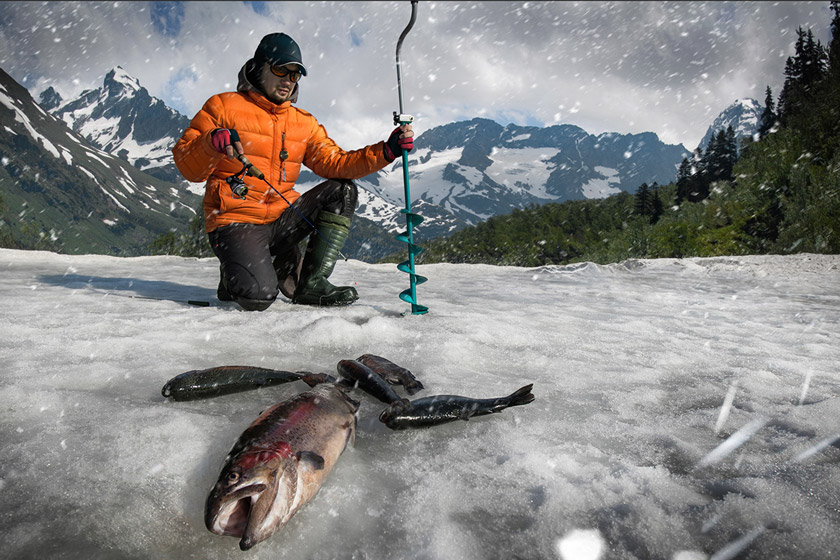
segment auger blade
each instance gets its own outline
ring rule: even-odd
[[[413,297],[411,293],[411,289],[409,289],[402,291],[399,295],[400,299],[408,303],[415,304],[416,304],[416,300],[415,297]]]
[[[428,279],[425,277],[417,274],[413,272],[408,266],[403,266],[407,264],[407,261],[397,266],[399,270],[406,273],[410,275],[410,280],[414,285],[425,283]]]
[[[405,209],[401,209],[400,212],[405,214],[407,221],[408,227],[411,228],[417,227],[419,225],[424,221],[424,218],[418,214],[409,211]]]
[[[425,282],[426,278],[425,278],[416,274],[414,269],[412,269],[410,261],[404,261],[397,265],[398,270],[406,273],[411,275],[418,276],[424,280]]]
[[[403,242],[409,245],[409,251],[416,256],[424,252],[424,248],[409,241],[407,232],[404,232],[394,237],[399,241]]]
[[[416,299],[412,296],[411,291],[411,289],[407,289],[400,293],[400,299],[401,299],[406,302],[415,305],[417,305]]]

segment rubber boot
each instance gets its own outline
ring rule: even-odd
[[[300,279],[297,285],[292,301],[297,304],[323,306],[349,305],[358,299],[357,291],[351,286],[338,287],[331,284],[328,280],[334,269],[340,251],[349,235],[350,219],[340,215],[327,212],[320,212],[315,226],[321,235],[314,231],[311,235],[301,269]]]

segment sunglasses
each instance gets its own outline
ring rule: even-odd
[[[303,74],[298,70],[291,69],[286,66],[270,65],[270,69],[273,74],[278,77],[283,78],[287,78],[293,83],[297,83]]]

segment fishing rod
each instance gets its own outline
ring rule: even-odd
[[[424,221],[421,215],[411,212],[411,199],[409,182],[408,151],[403,148],[402,153],[403,177],[405,200],[405,208],[399,211],[406,216],[407,231],[397,235],[396,239],[408,245],[408,259],[397,266],[398,270],[409,274],[410,287],[399,294],[400,299],[411,304],[411,314],[424,314],[428,312],[428,307],[421,305],[417,302],[416,286],[426,281],[425,277],[416,274],[415,265],[415,257],[424,250],[414,243],[412,230]],[[410,21],[400,35],[396,48],[396,63],[399,105],[399,113],[393,112],[394,124],[400,126],[412,123],[413,117],[404,113],[400,53],[403,42],[415,23],[417,14],[417,0],[412,0]]]
[[[277,194],[319,235],[346,261],[349,259],[327,238],[322,234],[312,222],[308,219],[277,189],[267,180],[262,172],[248,160],[244,154],[239,154],[235,157],[243,164],[243,169],[237,173],[225,179],[235,196],[241,199],[244,199],[249,190],[242,177],[247,174],[263,181]]]

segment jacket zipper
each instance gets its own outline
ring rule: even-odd
[[[285,132],[283,132],[281,136],[281,150],[280,155],[281,163],[282,181],[286,183],[286,177],[285,162],[288,156],[285,147]]]

